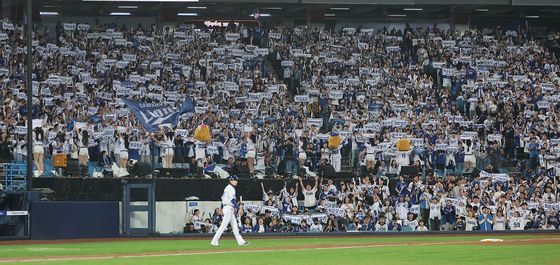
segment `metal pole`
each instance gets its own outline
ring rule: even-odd
[[[26,38],[27,42],[27,54],[26,58],[27,63],[26,74],[27,80],[26,84],[27,90],[27,153],[27,161],[26,182],[27,190],[31,190],[32,186],[31,180],[33,175],[32,169],[33,157],[32,146],[33,142],[32,135],[32,121],[33,117],[32,112],[32,101],[33,97],[32,90],[32,73],[33,69],[32,64],[32,0],[27,0],[26,9],[27,7],[27,22],[27,26],[26,30],[27,36]]]

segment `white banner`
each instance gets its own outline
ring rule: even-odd
[[[307,121],[307,125],[310,126],[322,127],[323,123],[323,119],[317,118],[319,119],[308,119]]]
[[[342,99],[343,97],[343,91],[330,91],[329,93],[329,97],[332,99]]]
[[[280,39],[282,38],[282,34],[280,33],[270,32],[269,34],[269,38],[272,39]]]
[[[309,96],[307,95],[295,95],[294,97],[294,101],[300,103],[308,103],[309,101]]]
[[[25,126],[15,126],[15,134],[24,135],[25,135],[27,131],[27,127]]]
[[[143,144],[141,143],[143,142],[137,141],[132,141],[130,142],[129,143],[129,149],[137,150],[141,149]]]
[[[240,35],[239,33],[227,33],[225,37],[226,37],[226,41],[235,41],[239,39]]]
[[[78,24],[77,27],[78,30],[81,31],[88,31],[90,29],[90,25],[86,24]]]
[[[32,122],[32,128],[34,129],[38,127],[42,127],[43,125],[43,119],[33,119]]]
[[[63,23],[63,26],[64,30],[72,31],[76,30],[76,23]]]
[[[400,47],[398,46],[387,46],[386,48],[387,52],[398,52],[400,51]]]
[[[293,61],[282,61],[281,64],[282,67],[292,67],[293,65]]]
[[[275,216],[279,216],[279,209],[275,207],[267,206],[263,206],[261,212],[261,213],[265,213],[266,211],[270,211],[271,215]]]
[[[225,81],[224,84],[224,89],[227,91],[239,91],[239,86],[234,82],[229,81]]]

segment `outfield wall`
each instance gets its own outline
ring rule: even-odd
[[[156,232],[163,234],[177,234],[182,233],[188,216],[187,209],[187,201],[176,201],[174,202],[156,202]],[[214,209],[220,207],[221,202],[217,201],[192,201],[198,205],[189,207],[190,212],[196,208],[200,210],[201,216],[202,219],[211,218]],[[142,227],[147,227],[148,219],[146,213],[137,213],[131,212],[131,228]],[[262,204],[262,201],[245,201],[246,204]],[[131,205],[145,205],[147,202],[132,202]],[[122,215],[118,215],[120,216],[119,220],[122,221]],[[123,206],[119,201],[119,208]]]
[[[34,201],[31,205],[31,235],[32,239],[65,239],[88,238],[108,238],[120,236],[119,229],[119,204],[116,202],[69,202],[47,201]]]

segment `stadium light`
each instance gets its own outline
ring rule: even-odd
[[[119,9],[137,9],[138,7],[139,6],[129,5],[125,5],[123,6],[118,6]]]
[[[333,17],[336,15],[332,13],[327,13],[323,15],[326,17]]]
[[[526,16],[525,17],[525,18],[532,19],[537,19],[541,17],[537,15],[528,15]]]
[[[423,8],[405,8],[402,10],[407,11],[423,11]]]
[[[478,8],[480,9],[476,9],[476,11],[481,12],[487,12],[490,10],[486,9],[484,9]]]
[[[265,7],[261,9],[268,10],[282,10],[282,7]]]
[[[345,7],[331,7],[330,10],[336,10],[343,11],[347,11],[351,8]]]
[[[191,6],[187,7],[187,9],[207,9],[207,7],[205,6]]]
[[[58,16],[59,14],[59,12],[42,11],[41,11],[39,12],[40,16]]]
[[[405,17],[408,15],[404,14],[390,14],[387,16],[392,17]]]
[[[177,16],[198,16],[198,13],[177,13]]]
[[[111,12],[110,15],[113,16],[129,16],[132,14],[129,12]]]

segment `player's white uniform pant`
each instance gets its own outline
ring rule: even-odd
[[[333,154],[332,157],[332,165],[334,168],[335,172],[340,172],[341,168],[341,154]]]
[[[227,205],[223,207],[223,214],[224,214],[222,222],[220,226],[214,236],[211,242],[213,244],[218,244],[218,242],[222,234],[225,230],[227,228],[228,224],[232,226],[232,230],[239,246],[245,244],[245,242],[241,236],[239,232],[239,230],[236,218],[234,213],[235,209],[231,206]]]

